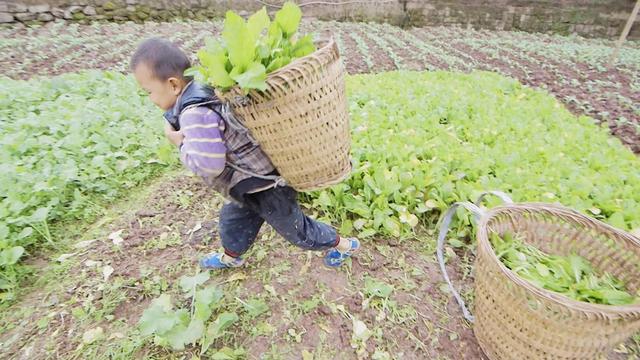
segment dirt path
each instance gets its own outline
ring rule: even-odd
[[[238,313],[240,320],[225,337],[214,343],[214,347],[230,346],[246,350],[247,358],[299,359],[304,351],[315,354],[317,359],[357,359],[358,343],[352,341],[353,319],[363,321],[372,334],[359,350],[380,358],[417,359],[482,359],[481,352],[468,325],[461,320],[458,310],[441,289],[441,279],[432,255],[419,241],[367,241],[358,257],[339,270],[329,269],[322,265],[321,254],[303,251],[286,244],[273,230],[265,226],[249,255],[247,267],[213,274],[208,282],[219,284],[225,291],[224,309]],[[152,299],[162,293],[178,294],[176,281],[180,276],[196,273],[196,259],[220,245],[216,235],[217,213],[222,200],[208,191],[197,179],[182,174],[167,187],[165,177],[145,190],[146,196],[112,209],[109,215],[89,229],[79,244],[65,252],[77,253],[60,263],[56,261],[38,270],[37,282],[24,297],[5,312],[1,324],[2,358],[11,359],[139,358],[152,356],[170,358],[179,355],[146,343],[135,331],[137,321]],[[268,304],[268,311],[254,318],[243,310],[241,302],[255,299]],[[87,330],[103,328],[104,340],[82,346],[82,337]],[[385,283],[394,288],[388,298],[370,297],[371,287]],[[109,235],[121,229],[122,245],[114,245]],[[108,265],[113,271],[105,282],[104,270]]]
[[[363,242],[363,251],[339,270],[323,267],[320,253],[306,252],[289,245],[266,225],[247,257],[248,263],[242,268],[212,274],[207,284],[217,284],[225,293],[221,311],[236,312],[240,319],[225,336],[215,341],[212,348],[219,349],[225,346],[244,350],[246,359],[300,359],[304,355],[317,359],[485,359],[468,324],[462,320],[459,310],[445,287],[433,254],[433,239],[411,240],[379,239]],[[65,260],[40,259],[34,284],[25,290],[20,301],[4,311],[0,326],[0,357],[4,359],[75,359],[188,358],[199,353],[197,348],[189,347],[184,352],[173,352],[154,345],[152,339],[142,337],[136,329],[138,320],[153,298],[165,293],[180,300],[179,277],[197,273],[196,259],[220,246],[216,233],[218,212],[223,200],[212,193],[197,179],[182,173],[172,172],[147,187],[131,200],[114,206],[103,219],[92,225],[66,252],[51,257]],[[458,251],[450,260],[449,272],[464,294],[471,292],[472,278],[466,251]],[[354,320],[364,322],[371,335],[366,342],[353,340]],[[255,301],[266,304],[266,311],[256,316],[247,312],[241,303]],[[634,359],[631,341],[626,347],[622,346],[608,359]],[[91,344],[83,344],[83,336],[99,327],[105,336]],[[393,289],[388,297],[370,296],[375,290],[389,285]],[[114,232],[122,238],[121,245],[114,245]],[[105,268],[114,269],[105,281]]]

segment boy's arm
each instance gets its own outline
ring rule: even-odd
[[[181,130],[184,136],[182,144],[180,147],[180,157],[183,163],[196,174],[205,177],[216,177],[224,170],[225,166],[226,147],[222,139],[222,131],[219,127],[221,120],[218,114],[210,109],[202,107],[196,107],[184,111],[180,118]]]

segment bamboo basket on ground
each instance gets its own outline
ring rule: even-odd
[[[590,261],[598,273],[607,272],[623,281],[632,295],[640,290],[640,239],[573,210],[557,205],[534,203],[512,204],[507,196],[498,192],[491,192],[509,203],[486,212],[476,206],[486,194],[475,203],[455,203],[443,218],[438,239],[438,257],[443,274],[466,318],[474,324],[474,332],[481,347],[487,356],[492,359],[597,359],[607,355],[616,346],[640,330],[640,303],[620,306],[594,304],[577,301],[534,285],[516,275],[498,259],[489,240],[490,233],[503,234],[507,232],[520,235],[524,241],[550,254],[568,255],[574,253]],[[475,317],[470,314],[458,292],[454,289],[444,267],[443,251],[444,239],[452,218],[458,206],[463,206],[474,213],[478,221],[477,232],[478,251],[475,263]]]
[[[298,191],[309,191],[326,187],[338,183],[347,177],[351,172],[350,151],[350,131],[345,86],[345,68],[340,58],[336,43],[332,39],[315,43],[318,50],[307,56],[295,60],[286,66],[267,75],[267,91],[252,91],[246,96],[236,87],[225,93],[218,93],[219,97],[230,102],[231,107],[264,150],[287,183]]]

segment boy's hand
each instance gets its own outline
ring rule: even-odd
[[[183,133],[180,131],[175,131],[171,125],[167,122],[165,122],[165,134],[169,141],[173,144],[177,146],[179,146],[182,144],[184,137]]]

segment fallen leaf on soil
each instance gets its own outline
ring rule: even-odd
[[[319,326],[319,327],[328,334],[331,334],[332,332],[329,326],[328,326],[325,324],[321,323],[317,325]]]
[[[367,340],[371,335],[371,331],[367,328],[366,324],[362,321],[354,318],[353,321],[353,333],[352,338],[354,342],[359,341],[363,342],[363,343],[367,341]]]
[[[300,277],[301,276],[307,273],[310,267],[311,262],[310,262],[312,254],[309,251],[307,257],[306,261],[301,268],[299,272]]]
[[[118,245],[122,244],[124,240],[123,239],[121,236],[121,234],[123,231],[123,229],[122,229],[112,233],[108,236],[108,239],[112,240],[112,241],[114,245]]]
[[[305,360],[313,360],[313,354],[312,354],[306,350],[302,350],[302,359]]]
[[[109,336],[108,340],[117,339],[124,339],[125,337],[125,335],[123,333],[117,332]]]
[[[114,271],[113,267],[107,265],[103,267],[102,272],[104,280],[105,281],[107,281],[110,276]]]
[[[81,241],[75,244],[74,247],[74,248],[78,249],[85,248],[92,244],[92,243],[96,241],[94,238],[93,240],[89,240]]]
[[[242,273],[234,273],[234,274],[230,276],[227,280],[222,283],[224,283],[236,281],[243,280],[247,278],[247,275],[246,275]]]
[[[191,234],[192,234],[196,232],[202,228],[202,222],[198,221],[200,222],[197,222],[195,226],[188,232]]]
[[[277,293],[275,289],[272,285],[266,284],[268,285],[264,285],[264,289],[270,293],[273,297],[277,297]]]
[[[77,251],[76,253],[64,254],[60,255],[56,260],[56,261],[61,262],[63,262],[69,258],[77,254]]]
[[[139,217],[153,217],[159,214],[159,212],[158,211],[150,210],[140,210],[136,212],[136,215]]]
[[[100,265],[101,263],[100,261],[88,260],[84,262],[84,265],[87,267],[92,267]]]
[[[90,344],[94,342],[103,338],[104,336],[104,332],[102,328],[98,327],[93,329],[88,330],[84,333],[82,337],[83,343],[88,344]]]

